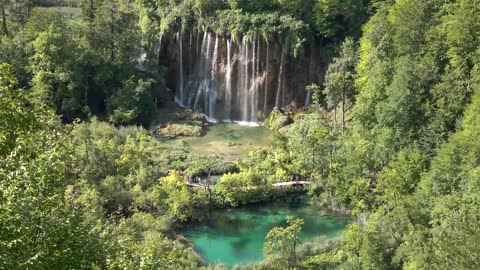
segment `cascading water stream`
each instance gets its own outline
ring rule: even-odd
[[[231,117],[231,113],[232,91],[232,72],[231,51],[231,40],[227,38],[227,61],[225,75],[225,118],[229,121]]]
[[[158,42],[158,55],[160,55],[162,50],[162,47],[163,35],[160,35]]]
[[[252,113],[252,118],[251,118],[253,122],[257,122],[258,120],[258,100],[259,102],[258,96],[259,88],[262,82],[262,78],[260,75],[260,69],[261,49],[260,37],[258,34],[257,39],[257,52],[256,54],[257,56],[255,64],[256,64],[256,81],[254,89],[254,104],[253,106],[254,110]]]
[[[182,106],[184,106],[184,80],[183,61],[183,35],[181,31],[179,31],[178,33],[177,31],[177,36],[179,47],[179,81],[178,86],[179,84],[179,89],[177,98],[178,100],[177,102]]]
[[[244,69],[245,67],[244,76],[244,87],[241,92],[242,98],[242,107],[241,105],[242,111],[242,119],[240,119],[244,122],[248,122],[248,98],[249,82],[250,84],[249,77],[249,43],[247,38],[245,38],[245,40],[244,47],[245,45],[244,52],[245,54],[243,58],[244,60]]]
[[[262,82],[262,78],[263,77],[259,76],[260,72],[260,60],[261,56],[260,53],[261,49],[260,40],[258,36],[257,36],[252,43],[252,57],[251,61],[252,65],[252,75],[251,84],[249,89],[250,99],[250,122],[258,122],[258,93],[259,87]]]
[[[197,74],[198,74],[197,83],[197,87],[196,85],[197,91],[195,96],[195,100],[194,104],[193,109],[196,110],[202,91],[203,81],[205,74],[206,76],[205,65],[206,59],[204,59],[206,55],[207,51],[206,45],[207,41],[207,32],[204,32],[203,38],[202,41],[201,50],[199,56],[199,68]]]
[[[208,112],[207,116],[208,116],[210,122],[216,122],[215,117],[215,111],[216,99],[217,95],[216,90],[217,86],[216,81],[217,68],[218,48],[219,39],[216,35],[212,60],[211,65],[211,77],[209,83],[209,87],[206,89],[208,93]]]
[[[288,50],[285,46],[279,46],[280,51],[275,50],[279,57],[277,61],[278,69],[272,67],[272,45],[268,40],[264,40],[260,34],[249,36],[243,36],[239,43],[235,43],[230,37],[223,37],[207,31],[198,30],[197,32],[184,33],[178,32],[176,37],[178,42],[178,49],[177,54],[180,58],[177,65],[178,79],[176,101],[181,105],[204,113],[208,121],[213,122],[222,119],[250,125],[259,122],[259,115],[267,116],[274,105],[279,108],[285,106],[287,97],[286,66]],[[184,37],[188,39],[184,45]]]
[[[283,77],[284,69],[285,53],[285,49],[286,48],[282,47],[281,58],[281,62],[279,67],[279,71],[277,89],[276,98],[275,107],[280,108],[282,107],[281,101],[283,89]]]
[[[268,86],[269,64],[269,60],[270,62],[269,55],[269,43],[267,40],[266,45],[266,61],[264,75],[265,80],[264,89],[264,103],[263,112],[266,116],[268,112],[267,113],[268,94],[268,90],[269,84]]]
[[[313,58],[314,54],[313,49],[313,45],[311,42],[310,47],[310,57],[309,70],[308,81],[311,82],[312,80],[312,76]],[[310,105],[311,103],[311,98],[312,94],[311,90],[308,90],[306,96],[305,105],[306,107]]]
[[[255,113],[255,94],[256,88],[255,90],[257,76],[256,78],[256,67],[257,69],[256,62],[257,53],[256,46],[256,42],[255,37],[252,42],[252,57],[251,61],[252,65],[252,71],[251,82],[248,93],[249,97],[249,101],[250,117],[251,121],[255,121],[254,117]]]

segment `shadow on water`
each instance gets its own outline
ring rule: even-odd
[[[328,238],[334,238],[340,235],[344,229],[351,221],[348,217],[329,215],[314,206],[308,204],[306,200],[302,199],[283,203],[258,204],[234,209],[222,209],[212,211],[210,219],[200,224],[193,224],[184,228],[183,233],[189,240],[193,242],[197,251],[209,263],[221,262],[230,267],[239,263],[248,263],[263,260],[262,254],[265,237],[269,230],[276,226],[286,226],[286,216],[290,215],[304,220],[301,236],[302,241],[312,240],[319,235]]]

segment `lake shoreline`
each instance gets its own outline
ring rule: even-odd
[[[236,250],[225,244],[231,239],[236,245],[246,239],[239,239],[245,233],[241,227],[241,223],[249,223],[248,219],[252,219],[256,221],[250,225],[247,235],[255,234],[256,243],[255,244],[258,252],[262,253],[263,241],[266,235],[267,229],[275,225],[285,225],[283,222],[286,215],[291,214],[307,220],[305,224],[306,230],[305,234],[309,237],[306,242],[313,240],[322,234],[315,235],[315,228],[321,228],[325,229],[329,236],[325,239],[333,241],[340,239],[341,233],[347,224],[353,222],[352,216],[344,216],[333,213],[327,209],[318,207],[311,203],[307,196],[303,196],[294,198],[289,202],[281,201],[249,204],[233,208],[212,209],[212,215],[209,220],[187,224],[187,225],[177,231],[177,235],[188,242],[190,247],[204,260],[207,265],[219,262],[223,263],[230,267],[239,263],[244,264],[257,263],[263,261],[263,255],[251,260],[245,258],[251,258],[244,254],[242,249],[237,250],[238,256],[228,257],[227,262],[214,260],[211,259],[217,255],[211,250],[216,248],[217,244],[212,245],[212,239],[205,238],[203,234],[209,231],[209,226],[220,226],[220,228],[236,230],[238,234],[230,234],[223,231],[212,233],[213,237],[218,240],[225,250],[229,249]],[[322,219],[332,222],[332,224],[325,226],[311,226]],[[263,223],[258,219],[262,217],[270,221],[272,223]],[[223,219],[220,225],[215,222],[220,216]],[[342,229],[337,231],[337,228],[333,225],[341,224]],[[247,240],[243,245],[252,248]],[[262,223],[262,228],[258,230],[257,223]],[[234,258],[238,258],[238,262],[233,263]],[[259,232],[265,232],[264,236]],[[338,223],[339,219],[343,222]],[[206,250],[205,246],[210,247]],[[219,240],[214,237],[220,237]]]

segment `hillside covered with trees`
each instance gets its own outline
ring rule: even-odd
[[[206,263],[179,231],[185,224],[203,221],[210,210],[285,199],[298,194],[298,189],[276,189],[273,184],[299,178],[311,183],[305,190],[310,200],[331,212],[350,216],[353,221],[339,238],[302,243],[298,236],[304,221],[289,217],[285,228],[273,228],[265,237],[265,261],[237,266],[233,269],[480,269],[480,49],[480,0],[369,0],[359,1],[315,0],[149,0],[127,1],[105,0],[55,1],[1,0],[0,41],[0,269],[226,269],[226,265]],[[187,75],[204,72],[214,86],[217,72],[226,78],[217,82],[226,92],[205,92],[205,110],[221,98],[232,103],[232,115],[238,102],[251,120],[265,118],[265,126],[275,131],[274,142],[235,160],[192,153],[185,142],[175,145],[160,140],[156,124],[187,84]],[[199,65],[209,66],[206,71],[195,68],[184,44],[208,46],[202,35],[212,37],[212,46],[225,40],[225,51],[219,48],[216,62],[199,58]],[[229,96],[230,69],[224,63],[244,63],[237,78],[251,77],[251,88],[238,79],[249,99]],[[189,178],[219,176],[218,182],[211,189],[194,189],[185,185]],[[297,70],[308,78],[298,83],[293,66],[309,66],[310,73]],[[215,59],[213,48],[199,50],[209,60]],[[206,126],[202,117],[181,125]],[[308,99],[299,105],[297,97]],[[176,57],[175,69],[170,65]]]

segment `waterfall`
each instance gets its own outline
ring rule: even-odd
[[[275,47],[258,33],[250,36],[243,36],[238,43],[233,41],[231,37],[227,37],[198,29],[191,32],[177,32],[175,48],[179,51],[174,55],[178,57],[175,69],[178,73],[175,99],[180,105],[191,108],[204,114],[209,122],[216,122],[215,118],[234,121],[243,124],[252,124],[259,121],[259,111],[266,116],[273,105],[279,108],[284,107],[290,94],[286,86],[288,46]],[[275,66],[271,66],[274,58],[277,58]],[[298,75],[306,78],[307,74],[304,72]],[[308,97],[300,102],[309,102]]]
[[[218,45],[219,39],[218,41],[218,36],[216,36],[213,55],[212,61],[211,76],[211,80],[214,82],[217,71],[217,67],[218,49]]]
[[[229,120],[230,120],[231,116],[231,111],[232,91],[232,83],[231,79],[232,75],[231,51],[231,40],[227,38],[227,60],[225,76],[225,118]]]
[[[286,82],[285,73],[286,60],[288,59],[284,58],[283,67],[283,71],[281,77],[282,75],[282,107],[285,107],[286,103]],[[286,57],[285,55],[284,57]]]
[[[193,55],[194,50],[192,41],[193,37],[193,32],[190,32],[189,35],[189,49],[187,53],[188,55],[188,66],[187,70],[188,70],[186,74],[190,75],[192,73],[193,59]],[[189,79],[188,84],[191,84],[191,82]],[[188,103],[189,102],[185,103],[188,104]],[[188,89],[188,86],[187,87]]]
[[[178,58],[179,64],[179,84],[178,94],[177,98],[180,105],[184,106],[184,86],[183,67],[183,34],[180,30],[178,33],[177,31],[177,36],[179,47],[179,60]]]
[[[257,83],[255,87],[254,98],[254,113],[252,113],[252,122],[257,122],[258,120],[258,104],[259,100],[258,96],[258,91],[260,86],[263,81],[264,77],[260,75],[260,70],[261,50],[261,46],[260,35],[258,35],[257,38],[257,59],[256,64],[257,66],[256,71]]]
[[[162,50],[162,45],[163,35],[161,34],[158,41],[158,55],[160,55]]]
[[[207,88],[208,94],[208,112],[207,116],[209,117],[210,122],[215,122],[215,112],[216,98],[217,94],[216,91],[216,86],[217,88],[215,77],[216,79],[217,69],[218,47],[218,43],[219,39],[216,35],[214,49],[211,66],[211,78],[209,83],[209,87]]]
[[[211,38],[211,33],[207,33],[207,36],[205,44],[207,44],[206,45],[203,52],[204,56],[204,65],[202,70],[203,70],[202,74],[203,74],[202,80],[205,81],[210,76],[209,71],[210,66],[211,68],[210,57]]]
[[[200,31],[198,28],[197,32],[196,45],[196,52],[197,56],[199,55],[200,47]]]
[[[204,93],[203,94],[204,100],[204,106],[203,108],[205,115],[206,113],[208,117],[208,112],[210,108],[210,92],[209,90],[211,85],[210,80],[211,76],[210,72],[211,66],[211,58],[210,54],[211,48],[211,34],[210,31],[207,35],[207,39],[205,52],[205,58],[203,71],[203,77],[201,83],[200,94]]]
[[[196,107],[197,95],[198,84],[199,82],[201,72],[200,68],[200,64],[202,59],[201,49],[202,50],[201,44],[203,44],[205,37],[202,38],[200,29],[197,29],[195,45],[195,54],[194,56],[196,60],[193,69],[192,67],[193,73],[192,75],[191,73],[191,80],[189,83],[189,90],[190,94],[188,98],[188,107],[192,107],[192,101],[193,103],[193,107]],[[192,65],[194,61],[192,59]]]
[[[204,32],[201,48],[199,56],[199,67],[197,73],[197,91],[195,96],[195,100],[194,104],[193,109],[196,110],[202,91],[203,81],[204,75],[206,71],[205,70],[204,62],[206,62],[205,57],[207,49],[206,50],[207,36],[207,32]]]
[[[251,61],[252,65],[252,73],[251,84],[248,92],[249,94],[250,102],[249,100],[250,114],[250,118],[253,122],[254,121],[255,107],[255,94],[256,88],[255,90],[256,84],[256,59],[257,55],[256,46],[256,42],[255,37],[252,42],[252,57]]]
[[[190,32],[189,37],[189,48],[192,49],[192,39],[193,37],[192,36],[193,34],[194,33]]]
[[[241,112],[241,122],[248,122],[249,93],[250,82],[249,79],[249,61],[250,63],[249,54],[249,43],[248,38],[244,36],[242,40],[241,58],[241,62],[242,66],[240,66],[241,71],[240,78],[241,82],[241,87],[238,91],[238,95],[240,104],[239,108]]]
[[[264,106],[263,111],[266,117],[268,113],[267,111],[268,93],[268,87],[269,63],[269,43],[270,42],[266,41],[266,61],[264,75],[265,80],[264,95]]]
[[[310,45],[310,59],[309,68],[308,83],[310,83],[313,81],[312,77],[312,70],[314,53],[313,50],[313,42],[311,42]],[[311,102],[311,97],[312,93],[311,90],[308,90],[306,95],[305,106],[309,106]]]
[[[236,101],[235,108],[238,110],[242,108],[242,98],[241,94],[244,87],[244,72],[245,70],[243,65],[244,61],[244,53],[245,47],[244,42],[245,44],[245,38],[242,38],[242,42],[239,46],[238,50],[239,50],[238,58],[237,71],[237,82],[236,97]]]
[[[252,43],[252,61],[251,59],[252,67],[252,73],[251,84],[249,89],[250,99],[250,122],[257,122],[258,118],[258,89],[262,81],[262,77],[259,76],[260,72],[260,46],[261,48],[259,36],[257,36]]]
[[[281,103],[282,94],[283,90],[283,86],[284,84],[282,79],[283,79],[284,68],[285,56],[285,47],[283,46],[282,45],[281,62],[279,68],[278,81],[276,97],[275,107],[280,108],[281,108],[282,104]]]
[[[244,77],[245,75],[244,81],[245,79],[244,88],[242,92],[243,102],[242,110],[243,108],[242,115],[242,119],[243,123],[248,121],[248,93],[250,81],[249,78],[249,60],[250,62],[249,55],[249,43],[248,39],[246,39],[245,46],[244,66],[245,70]]]

